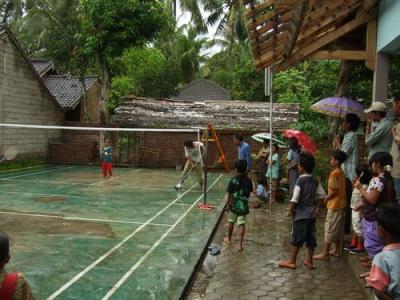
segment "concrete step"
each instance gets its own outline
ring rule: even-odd
[[[359,262],[359,258],[363,256],[359,255],[353,255],[348,252],[349,251],[344,251],[345,258],[352,271],[353,272],[355,277],[362,288],[364,292],[365,298],[366,299],[370,300],[374,300],[374,295],[371,289],[367,288],[365,288],[365,280],[361,278],[360,277],[359,275],[367,271],[368,271],[368,269],[362,266],[360,260]]]

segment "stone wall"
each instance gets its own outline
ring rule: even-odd
[[[7,32],[3,32],[0,36],[0,123],[7,123],[29,124],[44,125],[61,125],[63,121],[63,114],[53,98],[49,95],[36,76],[24,57],[10,38]],[[48,154],[48,142],[60,139],[60,132],[56,130],[48,130],[16,129],[0,128],[0,153],[11,146],[16,146],[18,151],[18,158],[28,158],[45,159]]]

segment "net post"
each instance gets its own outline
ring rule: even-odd
[[[210,126],[208,125],[205,130],[206,130],[205,135],[205,146],[204,173],[203,192],[203,203],[199,204],[198,208],[202,210],[210,210],[214,208],[214,207],[208,204],[207,203],[207,197],[208,169],[208,152],[209,132],[209,128]]]

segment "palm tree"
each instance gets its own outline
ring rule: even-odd
[[[242,42],[247,39],[247,35],[244,17],[244,6],[241,0],[181,0],[181,5],[182,9],[191,13],[193,22],[198,30],[202,32],[206,31],[208,26],[216,26],[217,30],[216,35],[230,36]],[[203,17],[203,13],[208,16],[205,18]]]
[[[14,21],[18,21],[23,15],[23,14],[26,10],[28,8],[32,5],[33,0],[2,0],[0,3],[0,13],[1,23],[4,24],[10,23]]]
[[[188,83],[192,81],[198,73],[200,69],[200,66],[206,62],[207,58],[206,54],[202,54],[202,50],[204,49],[207,44],[207,39],[204,37],[199,37],[197,30],[193,26],[189,25],[184,25],[179,28],[176,41],[175,46],[176,51],[179,57],[179,61],[182,80],[184,83]]]

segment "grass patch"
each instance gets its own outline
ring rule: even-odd
[[[12,161],[0,164],[0,169],[1,171],[12,170],[16,170],[31,167],[43,165],[47,163],[46,161],[40,160],[20,160],[16,161]]]

